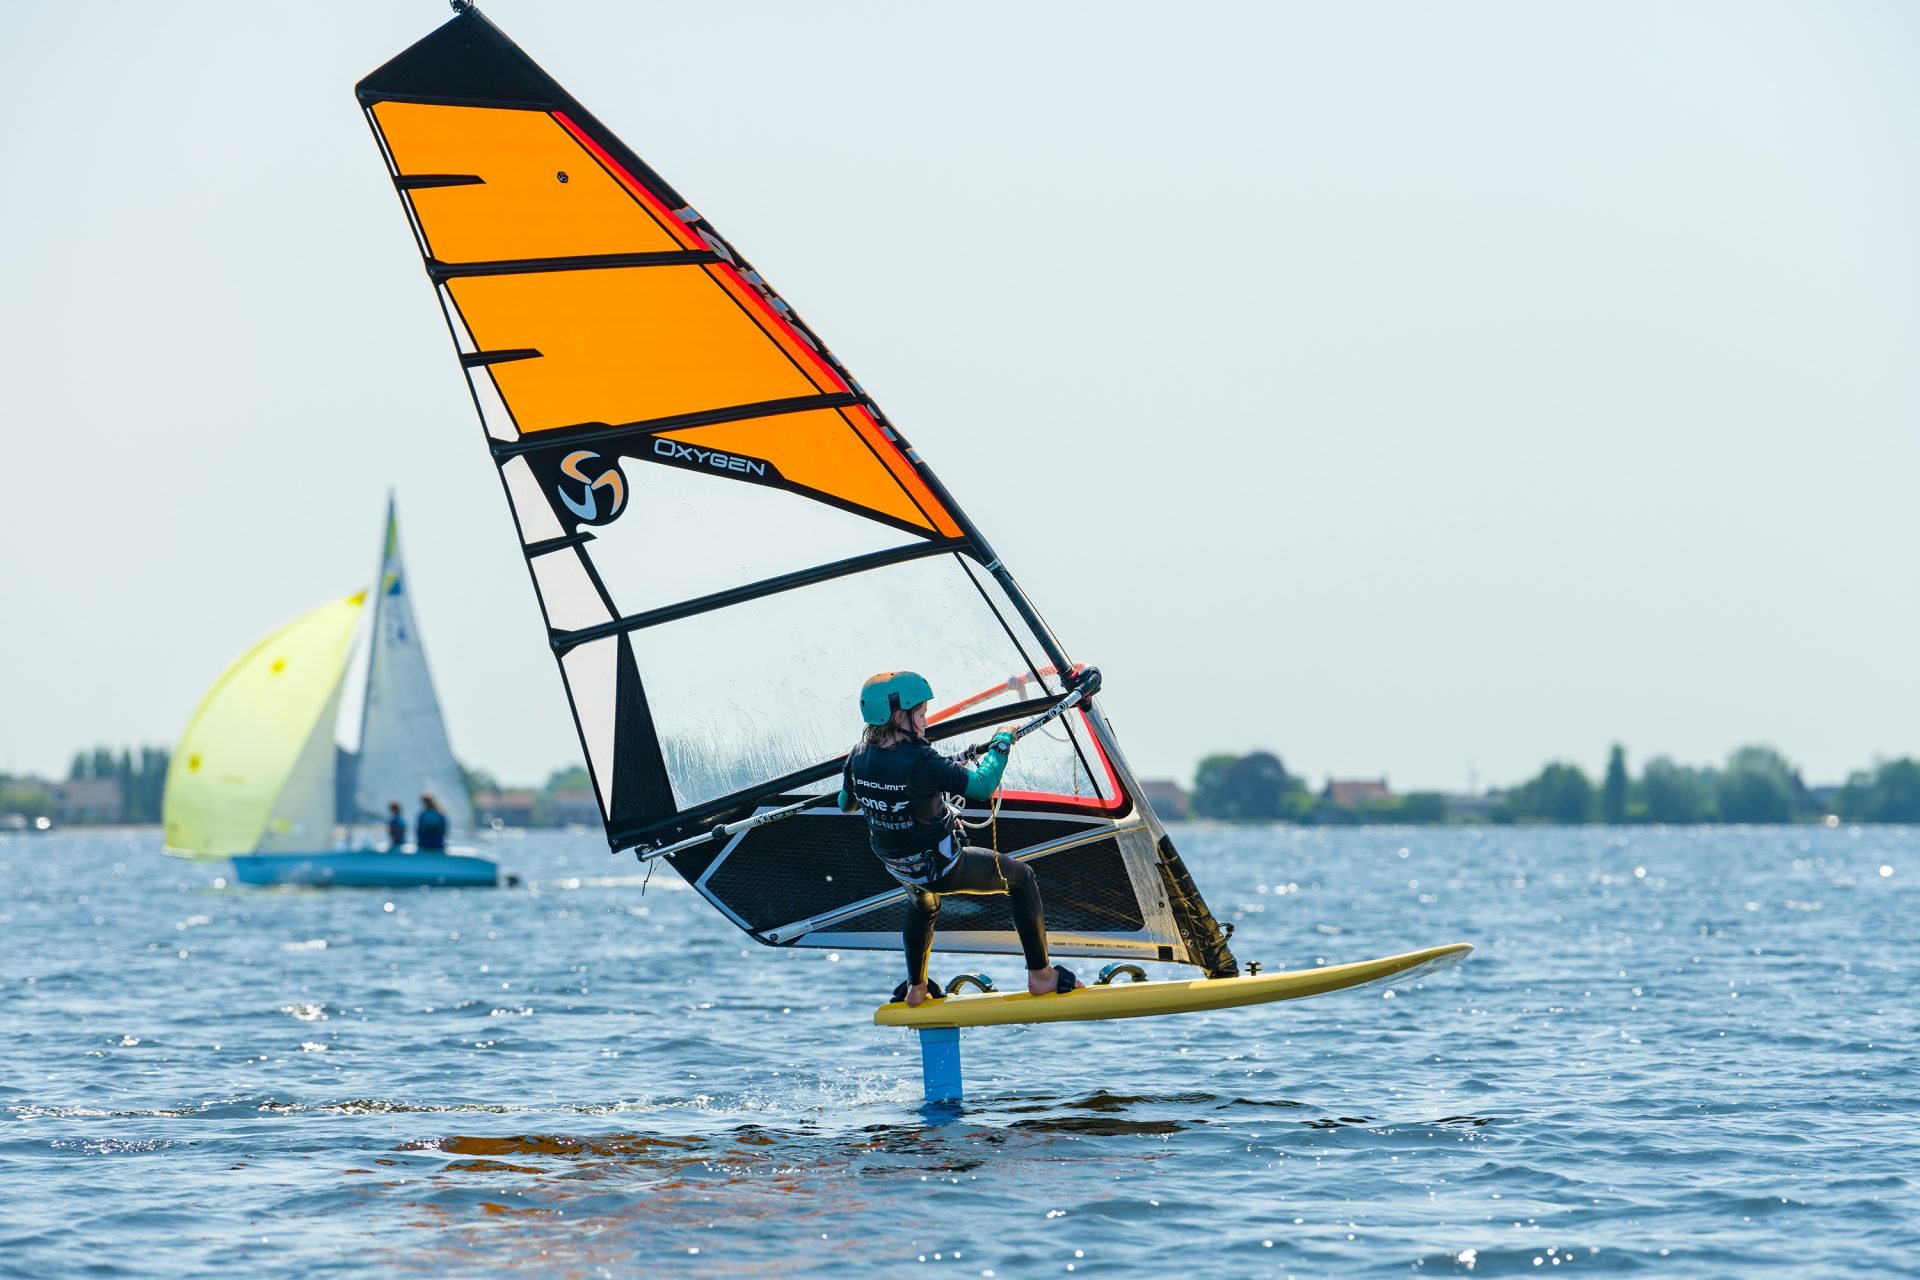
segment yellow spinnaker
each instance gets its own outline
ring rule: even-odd
[[[277,630],[232,664],[202,700],[170,762],[163,803],[164,842],[169,851],[212,858],[251,853],[257,848],[282,791],[320,717],[333,705],[333,695],[344,677],[350,645],[365,596],[364,592],[321,606]]]

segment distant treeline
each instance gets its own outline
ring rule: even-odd
[[[1188,802],[1194,816],[1230,821],[1284,821],[1326,824],[1376,822],[1435,823],[1449,820],[1447,798],[1434,791],[1391,796],[1363,804],[1345,804],[1310,790],[1303,779],[1288,772],[1278,757],[1263,750],[1242,755],[1214,754],[1200,761]]]
[[[57,816],[61,821],[154,823],[160,820],[165,781],[171,757],[169,749],[161,745],[115,749],[103,746],[74,754],[66,782],[55,782],[32,776],[0,776],[0,815]]]
[[[47,784],[37,777],[0,774],[0,816],[19,815],[23,817],[52,815],[57,805]]]
[[[124,748],[116,755],[112,749],[102,746],[87,752],[76,752],[70,765],[69,781],[91,779],[116,780],[121,787],[123,821],[138,823],[159,822],[161,814],[162,799],[171,756],[169,748],[162,746],[142,746],[136,750]]]
[[[1920,823],[1920,761],[1901,756],[1855,772],[1841,786],[1809,787],[1779,752],[1768,746],[1742,746],[1719,767],[1678,764],[1664,755],[1649,760],[1636,777],[1630,772],[1623,747],[1615,744],[1598,784],[1573,763],[1553,762],[1519,785],[1478,796],[1447,795],[1429,790],[1394,795],[1381,785],[1359,799],[1337,796],[1332,785],[1316,793],[1269,751],[1211,755],[1200,761],[1188,801],[1194,816],[1229,821],[1286,821],[1317,824],[1396,823],[1779,823],[1837,818],[1849,822]],[[103,746],[74,754],[66,783],[0,775],[0,814],[55,815],[68,822],[158,823],[171,751],[163,746],[114,749]],[[589,791],[591,784],[584,770],[575,766],[554,772],[533,794],[531,822],[536,826],[561,819],[556,793]],[[470,793],[502,790],[493,776],[483,770],[465,769]]]
[[[532,793],[532,800],[526,824],[532,826],[551,826],[578,819],[577,813],[569,813],[566,806],[557,799],[563,793],[591,793],[593,784],[584,766],[573,765],[552,772],[544,784],[537,787],[504,788],[489,771],[462,767],[470,795],[483,822],[486,818],[478,798],[486,793],[499,793],[508,789],[525,790]]]
[[[1555,761],[1518,786],[1480,796],[1450,796],[1435,792],[1384,794],[1355,801],[1336,798],[1333,785],[1316,794],[1269,752],[1210,755],[1198,767],[1189,802],[1194,816],[1234,821],[1289,821],[1305,823],[1454,822],[1533,823],[1784,823],[1836,817],[1849,822],[1920,822],[1920,762],[1902,756],[1853,773],[1842,787],[1808,788],[1797,771],[1773,747],[1749,746],[1734,751],[1722,767],[1683,765],[1663,756],[1649,760],[1637,777],[1629,772],[1624,749],[1615,744],[1598,785],[1576,764]]]
[[[30,776],[0,775],[0,815],[50,816],[64,823],[157,823],[161,821],[165,784],[172,753],[164,745],[116,749],[102,746],[74,754],[65,782]],[[543,787],[533,788],[536,822],[547,822],[556,792],[592,789],[585,769],[574,766],[553,772]],[[486,771],[462,768],[470,792],[500,790],[494,778]]]

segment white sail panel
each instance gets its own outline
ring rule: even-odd
[[[470,371],[469,377],[477,407],[488,434],[496,439],[510,441],[518,438],[518,432],[513,423],[511,415],[490,372],[483,367]]]
[[[555,515],[551,506],[542,496],[538,482],[525,459],[516,457],[502,465],[501,471],[524,542],[529,545],[562,537],[565,532]]]
[[[617,682],[617,642],[611,638],[582,645],[566,654],[561,665],[569,696],[578,716],[579,728],[592,776],[602,781],[603,807],[605,786],[613,777],[615,754],[615,706]]]
[[[611,621],[612,617],[594,586],[578,548],[564,548],[530,559],[540,597],[545,607],[549,625],[556,628],[573,630]]]

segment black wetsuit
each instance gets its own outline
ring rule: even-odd
[[[843,771],[843,804],[860,810],[867,819],[873,851],[910,894],[903,938],[911,983],[924,982],[942,894],[1007,894],[1028,970],[1048,967],[1043,909],[1036,875],[1025,863],[987,849],[964,846],[964,832],[946,807],[945,796],[978,793],[983,782],[997,783],[1000,769],[991,761],[978,772],[938,752],[923,739],[887,747],[857,746]]]

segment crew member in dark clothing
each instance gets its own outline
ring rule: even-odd
[[[1068,969],[1049,964],[1038,879],[1027,864],[987,849],[966,846],[957,813],[948,807],[948,794],[978,801],[990,800],[998,787],[1014,738],[1008,731],[996,734],[976,766],[940,754],[925,737],[931,685],[915,672],[891,672],[871,677],[861,688],[860,703],[867,727],[844,768],[839,803],[843,811],[860,811],[867,819],[872,849],[899,883],[909,889],[909,909],[903,935],[909,977],[894,996],[915,1007],[930,997],[926,971],[942,894],[1007,894],[1025,958],[1030,994],[1064,992],[1082,985]]]
[[[400,852],[406,840],[406,826],[401,806],[398,802],[390,802],[387,831],[389,841],[388,852]]]
[[[431,793],[423,793],[421,797],[422,810],[417,817],[415,827],[417,852],[444,852],[448,821]]]

